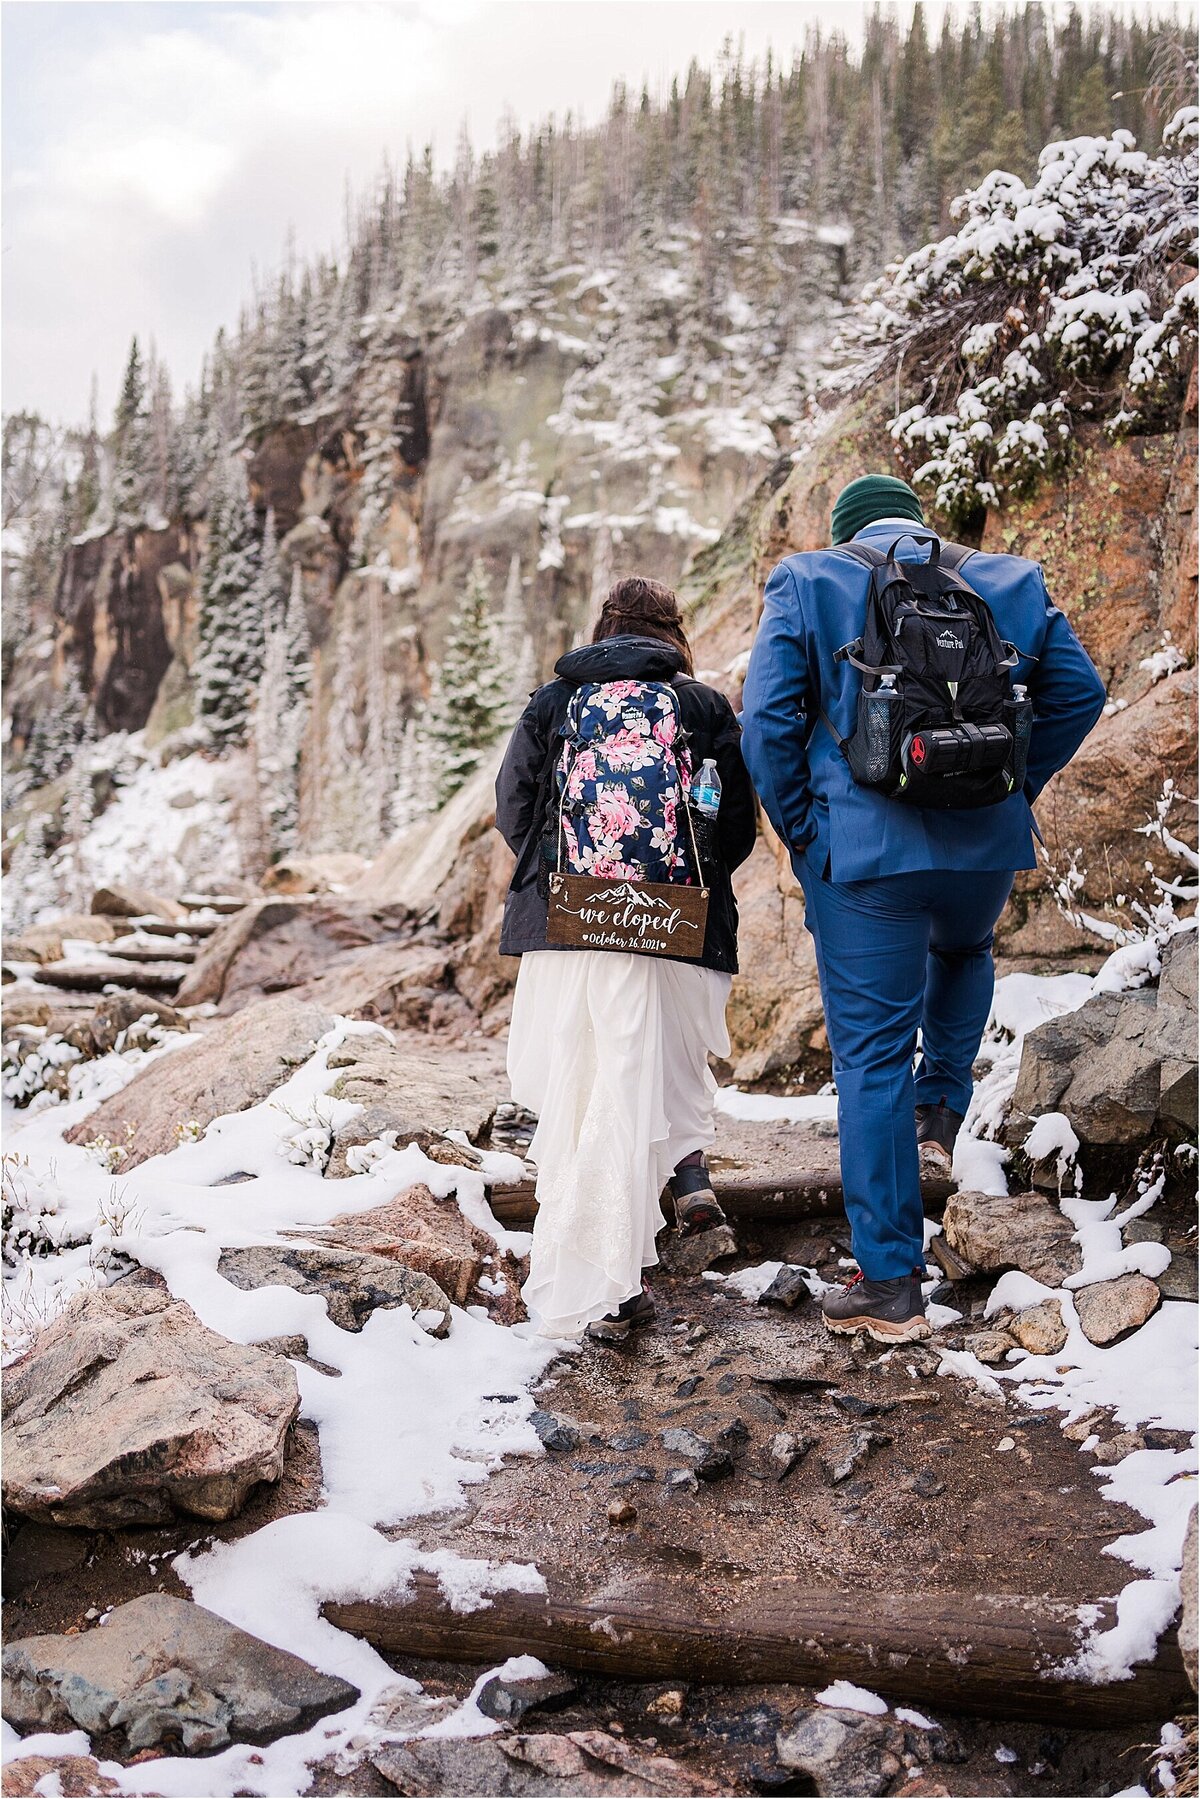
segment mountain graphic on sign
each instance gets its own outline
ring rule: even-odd
[[[647,911],[674,912],[677,908],[675,902],[653,896],[644,889],[639,889],[628,883],[606,889],[594,896],[596,900],[615,904],[625,900],[637,904]]]

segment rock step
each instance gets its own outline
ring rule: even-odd
[[[718,1169],[713,1171],[713,1185],[717,1198],[730,1217],[782,1222],[841,1214],[843,1207],[841,1176],[836,1166],[823,1169],[801,1169],[771,1175],[723,1176]],[[494,1216],[504,1225],[531,1223],[538,1211],[534,1182],[525,1181],[510,1185],[496,1185],[489,1189],[488,1197]],[[946,1201],[953,1189],[951,1181],[940,1177],[922,1180],[922,1194],[928,1208],[935,1210]]]
[[[107,953],[115,959],[137,964],[150,965],[174,963],[191,963],[196,959],[197,951],[195,945],[165,944],[160,948],[148,945],[132,945],[123,947],[118,942],[107,945]]]
[[[209,895],[198,893],[188,893],[180,896],[178,903],[189,911],[210,910],[224,916],[236,913],[244,909],[248,902],[245,898],[229,895]]]
[[[194,939],[210,936],[219,928],[220,921],[213,919],[189,918],[178,923],[158,918],[141,917],[128,920],[129,925],[145,935],[171,937],[185,936]]]
[[[54,962],[42,965],[37,969],[35,979],[37,983],[71,991],[99,993],[111,986],[125,986],[157,992],[175,992],[188,971],[185,963],[174,961],[147,964],[136,964],[111,958],[95,963]]]
[[[544,1570],[548,1595],[501,1591],[489,1605],[469,1613],[454,1613],[431,1577],[417,1574],[414,1591],[404,1599],[329,1603],[321,1609],[330,1622],[398,1655],[489,1664],[526,1652],[559,1669],[609,1675],[628,1681],[675,1680],[735,1684],[763,1681],[819,1686],[841,1677],[893,1698],[991,1717],[1008,1717],[1105,1726],[1170,1716],[1190,1692],[1175,1631],[1161,1637],[1155,1662],[1139,1665],[1127,1681],[1096,1687],[1064,1672],[1078,1654],[1081,1629],[1078,1602],[1051,1596],[819,1590],[779,1576],[740,1584],[733,1604],[719,1610],[720,1593],[695,1591],[686,1606],[667,1582],[633,1578],[590,1599],[580,1596],[578,1575]],[[1115,1607],[1107,1601],[1105,1628],[1112,1624]]]

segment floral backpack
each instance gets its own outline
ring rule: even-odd
[[[685,817],[692,772],[675,690],[665,683],[621,680],[581,685],[571,699],[562,733],[565,742],[557,765],[559,866],[571,873],[648,882],[688,883],[694,880]]]

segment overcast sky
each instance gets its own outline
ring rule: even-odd
[[[749,54],[790,51],[814,19],[856,34],[862,8],[837,0],[302,0],[256,4],[150,0],[127,4],[10,0],[3,6],[4,261],[3,403],[6,410],[29,406],[66,422],[84,417],[92,372],[98,375],[102,425],[108,422],[130,334],[155,341],[178,386],[193,380],[217,325],[232,323],[251,288],[251,271],[277,268],[290,222],[301,253],[334,247],[339,238],[345,180],[364,188],[387,149],[396,160],[433,138],[441,163],[449,161],[464,118],[476,147],[489,147],[506,107],[526,126],[552,112],[601,116],[614,78],[661,87],[694,56],[710,63],[729,32],[740,35]]]

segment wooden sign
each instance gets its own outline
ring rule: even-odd
[[[555,871],[549,877],[548,943],[555,945],[694,959],[703,953],[709,896],[708,888],[597,877]]]

